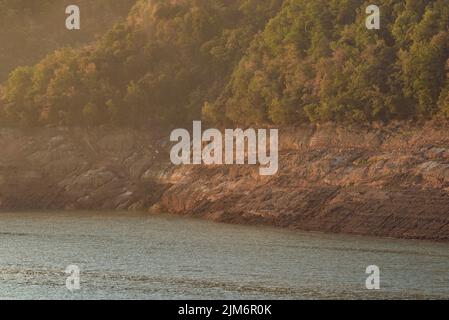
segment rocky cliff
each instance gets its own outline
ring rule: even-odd
[[[262,178],[255,166],[188,166],[174,167],[170,164],[168,152],[170,147],[167,135],[142,130],[94,129],[89,130],[61,128],[32,131],[4,130],[0,131],[0,210],[96,209],[145,210],[194,216],[231,223],[264,224],[313,231],[434,240],[449,240],[449,136],[446,125],[428,124],[422,127],[399,124],[378,128],[354,129],[331,126],[291,128],[280,131],[280,154],[278,175]]]

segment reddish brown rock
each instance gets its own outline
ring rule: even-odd
[[[86,130],[80,129],[44,129],[30,132],[0,130],[0,147],[2,151],[0,162],[0,210],[90,209],[147,210],[194,216],[223,222],[271,225],[304,230],[378,236],[449,241],[449,136],[445,125],[430,124],[415,127],[403,123],[376,128],[347,128],[331,126],[292,128],[280,130],[280,157],[278,174],[271,177],[260,177],[255,166],[192,166],[172,167],[169,162],[169,146],[167,136],[156,131],[105,129]]]

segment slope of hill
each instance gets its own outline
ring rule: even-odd
[[[80,8],[81,12],[82,28],[78,31],[72,32],[67,30],[65,26],[65,20],[67,16],[65,12],[66,7],[75,3],[69,0],[41,0],[37,1],[23,0],[0,0],[0,83],[6,79],[10,71],[19,66],[35,64],[47,54],[63,46],[71,46],[76,47],[94,40],[95,36],[105,32],[115,23],[126,16],[135,0],[97,0],[93,1],[85,0],[79,0],[75,2]]]
[[[449,49],[448,45],[449,7],[446,0],[378,0],[382,14],[381,31],[368,31],[364,26],[366,0],[138,0],[125,21],[118,23],[94,43],[83,47],[57,49],[35,65],[15,69],[0,89],[0,125],[0,147],[3,152],[0,161],[0,210],[51,209],[144,209],[203,217],[226,222],[264,224],[307,230],[447,241],[449,232],[449,144],[446,119],[449,115]],[[276,125],[280,130],[279,174],[266,177],[258,176],[257,166],[171,166],[166,132],[174,126],[188,125],[201,118],[219,126]]]
[[[5,84],[0,97],[1,119],[3,125],[16,126],[63,125],[95,125],[107,123],[124,126],[155,124],[174,126],[200,118],[220,124],[231,122],[241,124],[294,124],[312,122],[364,123],[397,119],[422,119],[449,116],[449,7],[446,0],[378,0],[381,11],[381,30],[367,30],[365,26],[365,9],[371,2],[363,0],[207,0],[147,1],[141,0],[136,3],[125,22],[117,24],[93,45],[80,49],[65,49],[56,51],[33,67],[16,68]]]
[[[156,123],[176,124],[200,115],[202,102],[207,98],[216,97],[256,33],[264,27],[270,16],[276,14],[282,0],[269,0],[263,3],[257,0],[187,0],[181,1],[139,0],[133,8],[126,22],[117,24],[93,45],[80,50],[66,49],[58,50],[33,67],[24,67],[16,69],[5,84],[0,103],[4,125],[17,125],[30,126],[51,124],[84,125],[95,125],[103,123],[111,123],[119,125],[136,125]]]

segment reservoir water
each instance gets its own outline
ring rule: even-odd
[[[442,298],[449,299],[449,244],[420,241],[411,241],[309,233],[265,227],[239,226],[171,216],[154,216],[144,213],[102,212],[0,213],[0,299],[373,299],[390,298],[407,299],[424,298],[433,299]],[[380,268],[381,290],[366,290],[366,267],[375,264]],[[66,288],[66,268],[71,264],[80,268],[80,290],[70,291]]]

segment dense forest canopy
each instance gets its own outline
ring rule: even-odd
[[[2,86],[0,94],[0,121],[3,126],[35,126],[56,125],[89,126],[108,124],[120,126],[162,125],[178,126],[201,118],[215,124],[262,125],[270,124],[283,125],[316,122],[364,123],[402,119],[429,119],[433,117],[449,117],[449,0],[376,0],[381,12],[381,30],[368,30],[365,26],[366,8],[373,1],[355,0],[143,0],[136,2],[125,21],[118,23],[95,42],[81,48],[63,48],[55,51],[33,66],[19,66],[12,72]],[[0,15],[11,9],[12,3],[31,2],[0,0]],[[50,1],[39,1],[30,11],[51,12],[42,4]],[[0,60],[13,49],[1,47]],[[29,32],[14,31],[19,39],[27,37]],[[125,6],[110,10],[119,13]]]

